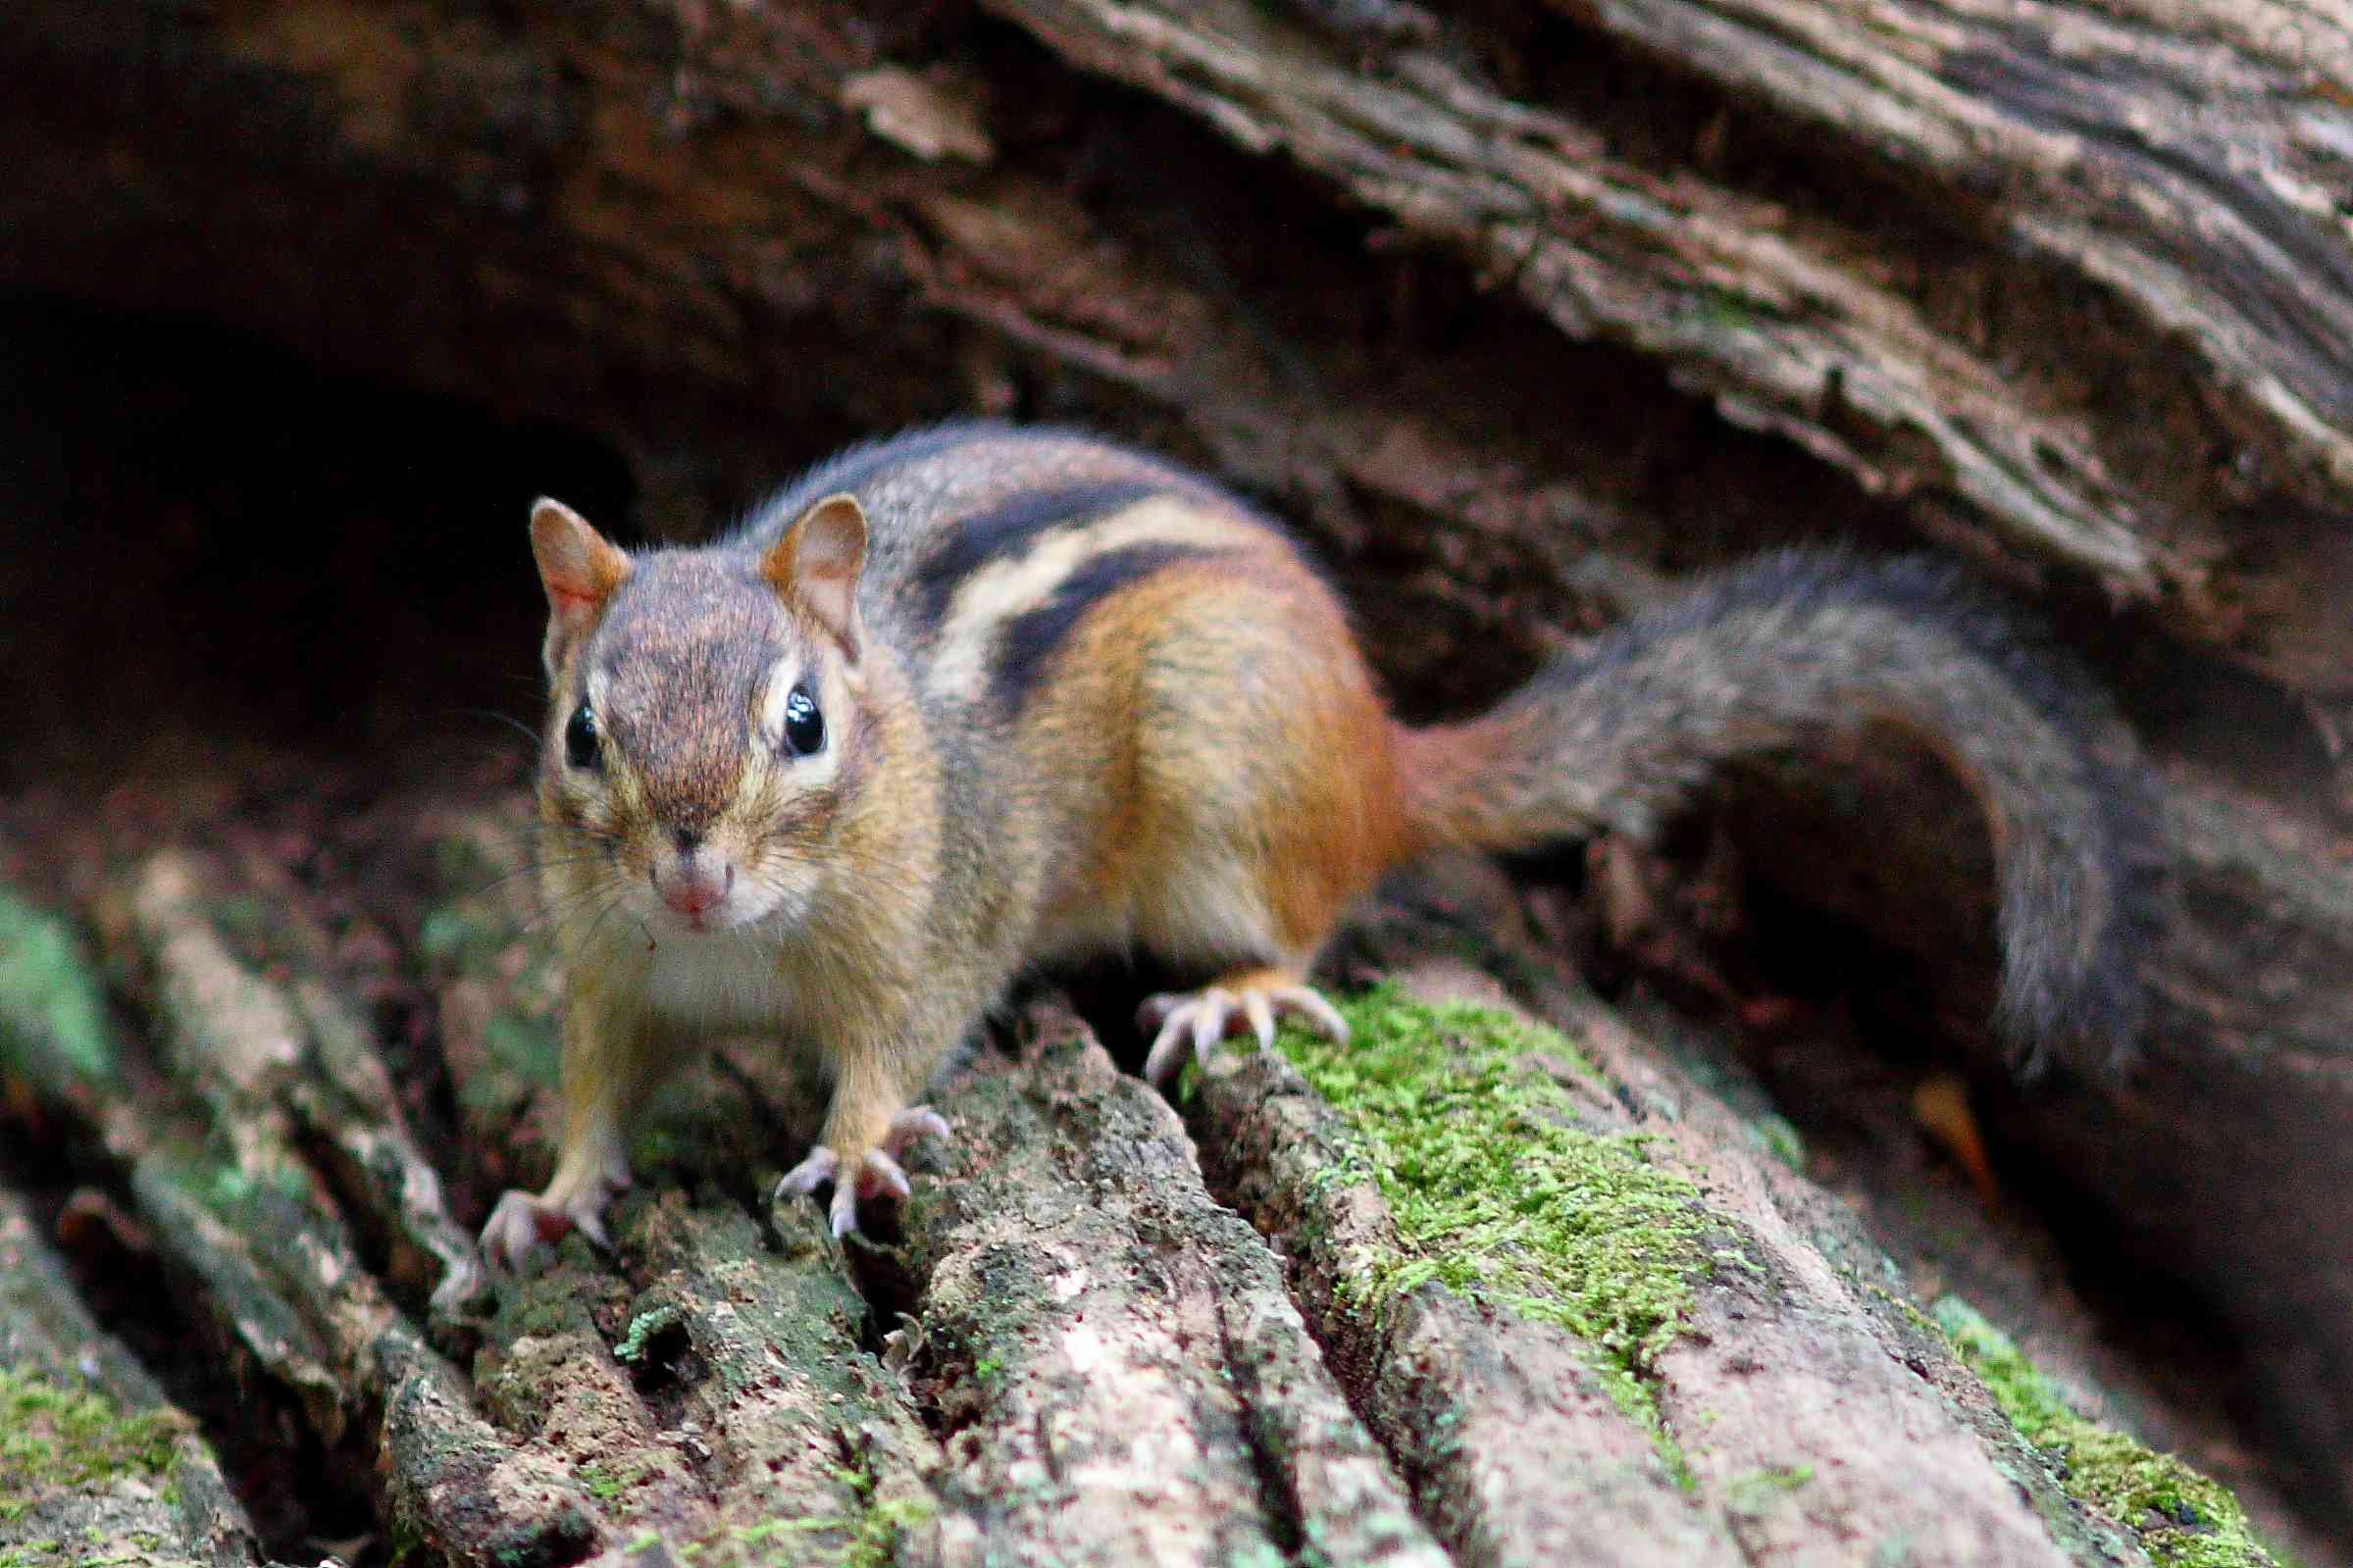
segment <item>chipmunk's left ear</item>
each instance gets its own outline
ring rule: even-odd
[[[550,608],[550,651],[592,627],[630,570],[629,559],[573,509],[551,498],[541,497],[533,506],[530,531],[533,549]]]
[[[862,631],[856,604],[856,589],[866,550],[867,523],[861,506],[851,494],[838,493],[815,502],[793,523],[762,560],[762,574],[778,592],[809,611],[835,637],[854,664],[860,653]]]

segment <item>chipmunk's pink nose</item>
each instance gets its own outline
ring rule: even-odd
[[[661,896],[668,907],[681,914],[698,916],[705,914],[721,898],[721,890],[714,883],[698,878],[691,881],[676,882],[662,889]]]
[[[730,863],[716,869],[700,865],[690,855],[655,876],[656,889],[666,907],[697,924],[727,897],[735,879],[735,867]]]

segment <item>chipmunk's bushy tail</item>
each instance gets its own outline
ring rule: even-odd
[[[1919,735],[1956,766],[1988,811],[1997,865],[2003,973],[1998,1023],[2026,1070],[2057,1054],[2083,1066],[2113,1066],[2129,1057],[2144,1018],[2142,961],[2157,923],[2157,805],[2142,760],[2121,721],[2086,676],[1937,562],[1915,558],[1867,563],[1836,553],[1784,551],[1705,581],[1686,596],[1623,624],[1588,654],[1555,663],[1487,717],[1461,725],[1400,733],[1410,829],[1421,844],[1515,849],[1610,830],[1645,835],[1729,761],[1797,747],[1830,730],[1889,720]]]

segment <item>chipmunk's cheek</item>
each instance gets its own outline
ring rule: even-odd
[[[748,875],[740,880],[744,923],[792,924],[806,918],[815,895],[814,880],[808,868],[787,857],[770,856],[747,858]]]
[[[757,879],[740,874],[727,904],[725,912],[730,929],[752,926],[766,919],[773,909],[775,901],[773,892],[760,885]]]

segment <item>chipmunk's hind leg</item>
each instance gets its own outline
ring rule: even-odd
[[[1293,1016],[1338,1044],[1350,1038],[1347,1022],[1322,995],[1288,970],[1262,967],[1226,976],[1199,991],[1158,993],[1147,999],[1138,1013],[1139,1028],[1155,1035],[1143,1071],[1150,1082],[1162,1083],[1181,1062],[1189,1041],[1196,1060],[1204,1064],[1217,1042],[1247,1028],[1264,1049],[1272,1047],[1278,1017]]]
[[[1172,960],[1213,970],[1219,978],[1197,992],[1156,995],[1145,1003],[1139,1022],[1156,1034],[1145,1070],[1156,1082],[1175,1069],[1187,1043],[1203,1060],[1219,1039],[1245,1031],[1271,1044],[1278,1017],[1293,1016],[1337,1041],[1348,1037],[1341,1016],[1304,979],[1339,916],[1404,852],[1391,723],[1336,601],[1287,551],[1281,557],[1202,565],[1171,583],[1185,598],[1152,618],[1157,644],[1142,665],[1137,781],[1142,807],[1133,883],[1140,939]]]

